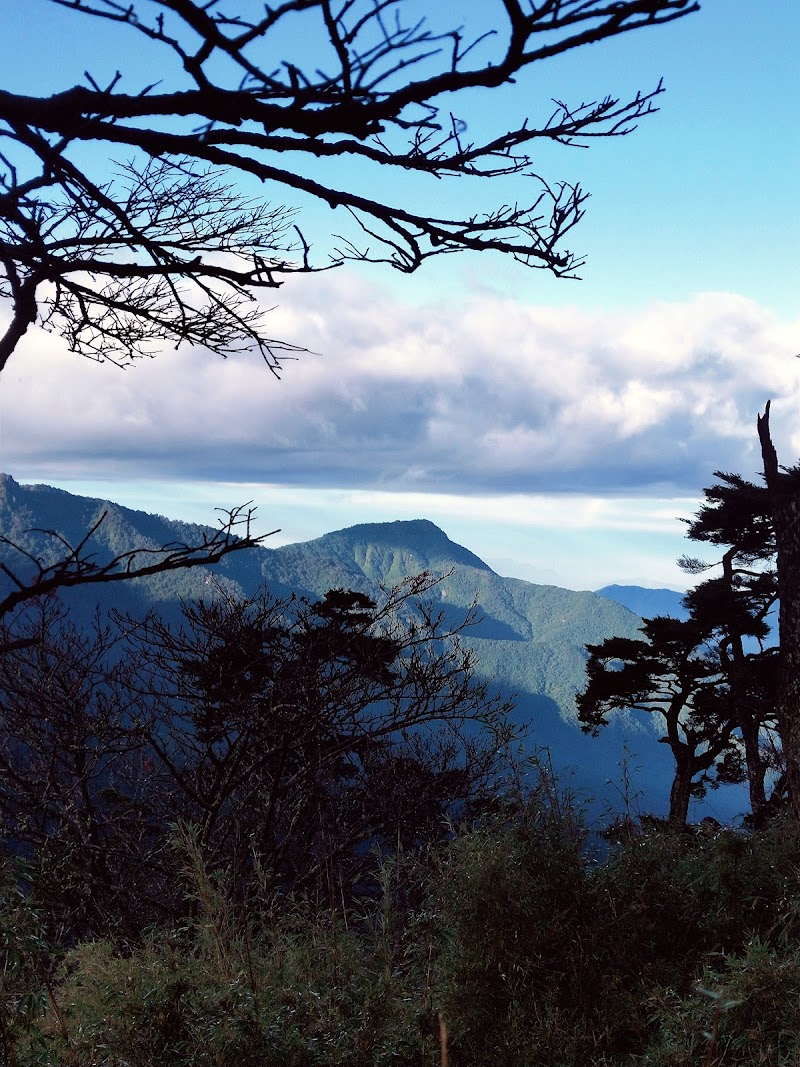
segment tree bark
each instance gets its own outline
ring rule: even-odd
[[[687,825],[693,774],[690,763],[685,764],[681,760],[680,764],[676,762],[676,771],[671,788],[670,795],[669,824],[672,829],[681,830]]]
[[[12,264],[7,266],[7,273],[11,286],[13,301],[13,313],[11,321],[4,334],[0,338],[0,373],[3,370],[9,358],[28,329],[36,321],[38,310],[36,291],[38,279],[33,275],[23,281],[19,280],[16,271]]]
[[[760,746],[760,724],[757,717],[751,711],[747,689],[747,666],[742,633],[731,632],[728,643],[730,669],[729,680],[735,699],[735,710],[741,732],[745,755],[745,762],[752,816],[756,824],[762,817],[766,804],[765,783],[765,769]],[[733,600],[736,594],[733,565],[737,549],[733,546],[724,556],[722,561],[723,575],[729,594]]]
[[[779,616],[780,647],[777,686],[777,715],[785,760],[790,811],[794,822],[800,822],[800,472],[780,470],[776,452],[770,436],[769,421],[770,402],[768,402],[763,416],[759,416],[757,424],[764,465],[764,475],[771,505],[777,550],[776,565],[780,601]]]
[[[752,815],[757,824],[761,818],[766,807],[765,776],[765,767],[761,753],[759,724],[747,709],[740,708],[737,713],[745,754],[745,763],[748,782],[750,804]]]

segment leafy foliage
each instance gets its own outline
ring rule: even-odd
[[[208,863],[195,828],[180,827],[169,844],[190,907],[180,927],[162,923],[136,942],[88,941],[55,960],[36,946],[25,969],[8,974],[5,986],[7,1013],[27,1004],[4,1034],[7,1058],[19,1064],[173,1065],[312,1064],[360,1067],[387,1062],[439,1065],[444,1034],[451,1062],[482,1066],[564,1067],[690,1064],[708,1058],[708,1034],[715,1034],[714,1054],[707,1062],[788,1067],[797,1051],[797,941],[800,925],[795,892],[800,843],[795,832],[778,826],[751,835],[730,831],[707,837],[652,829],[635,834],[598,864],[586,858],[586,832],[568,798],[544,777],[478,827],[463,829],[453,840],[399,853],[382,865],[376,894],[344,910],[298,896],[238,902],[223,874]],[[17,898],[6,897],[1,915],[12,944],[29,945]]]
[[[155,615],[80,631],[47,603],[29,621],[19,646],[0,658],[0,808],[9,845],[32,855],[38,893],[67,939],[113,930],[132,935],[158,915],[177,915],[181,902],[165,842],[176,821],[193,824],[213,868],[224,870],[240,900],[263,880],[282,893],[300,889],[338,900],[369,892],[376,864],[371,851],[417,846],[447,834],[447,819],[462,816],[492,788],[513,735],[505,719],[511,706],[475,675],[475,655],[423,599],[436,582],[423,575],[387,592],[379,605],[361,593],[332,590],[319,602],[261,594],[247,601],[220,590],[215,598],[184,605],[184,624],[176,628]]]

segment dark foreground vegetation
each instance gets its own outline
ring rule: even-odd
[[[4,834],[0,873],[0,1064],[225,1067],[313,1065],[570,1065],[796,1064],[800,1055],[800,836],[790,815],[748,832],[711,827],[708,834],[625,818],[604,838],[589,834],[574,803],[536,760],[518,756],[503,700],[475,675],[473,654],[424,598],[436,583],[424,574],[386,591],[382,601],[335,589],[320,600],[233,597],[220,583],[207,600],[184,603],[180,620],[118,616],[78,629],[58,602],[46,597],[20,613],[0,664],[0,807]]]
[[[133,940],[97,936],[66,949],[56,944],[23,865],[6,862],[0,927],[3,947],[2,1038],[3,1063],[106,1065],[366,1065],[377,1064],[552,1065],[796,1064],[800,1055],[800,914],[797,891],[800,836],[779,825],[752,834],[723,830],[711,836],[632,828],[601,862],[591,860],[581,822],[544,777],[518,802],[445,840],[400,852],[376,865],[372,893],[325,902],[303,893],[276,894],[266,881],[240,900],[227,871],[207,863],[193,827],[176,827],[171,843],[186,902],[180,919],[156,925]]]
[[[669,820],[622,819],[596,836],[544,766],[519,753],[508,702],[477,674],[474,653],[461,637],[470,622],[429,602],[438,581],[424,573],[372,598],[337,588],[318,599],[234,594],[223,579],[209,579],[209,597],[139,618],[118,613],[79,627],[58,598],[29,596],[0,630],[0,814],[4,834],[0,907],[0,1064],[105,1067],[330,1067],[392,1064],[455,1067],[686,1067],[690,1064],[795,1067],[800,1061],[800,834],[789,767],[796,758],[780,688],[786,685],[768,620],[781,595],[781,557],[768,490],[721,474],[689,533],[723,548],[722,574],[704,580],[686,597],[690,620],[648,619],[640,641],[613,639],[588,649],[588,687],[577,703],[583,724],[596,730],[619,708],[660,714],[676,766]],[[747,781],[751,806],[746,829],[685,825],[689,796],[725,781]]]

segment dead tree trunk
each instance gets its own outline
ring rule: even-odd
[[[785,760],[790,809],[793,819],[800,823],[800,470],[780,470],[775,449],[770,436],[769,421],[770,402],[768,402],[763,416],[759,416],[757,424],[764,465],[764,474],[772,511],[777,551],[776,564],[780,602],[779,617],[780,648],[777,687],[777,716]]]

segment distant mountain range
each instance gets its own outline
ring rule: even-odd
[[[651,618],[655,616],[668,616],[680,619],[686,619],[688,614],[683,605],[684,594],[670,589],[662,588],[646,588],[638,586],[618,585],[610,585],[597,590],[598,595],[604,596],[626,607],[641,618]]]
[[[315,597],[332,588],[351,588],[376,596],[380,585],[392,585],[423,570],[445,576],[434,592],[439,608],[458,623],[476,597],[483,618],[467,637],[479,656],[481,672],[502,688],[516,693],[516,718],[529,730],[528,748],[547,751],[564,784],[593,799],[593,806],[621,807],[621,762],[627,761],[642,809],[664,813],[671,776],[671,755],[659,739],[651,717],[621,716],[595,739],[584,736],[577,725],[573,694],[584,686],[585,645],[613,635],[637,636],[642,615],[680,612],[680,593],[610,585],[597,593],[573,591],[500,576],[471,551],[453,542],[429,520],[418,520],[356,525],[307,542],[232,554],[215,568],[215,581],[246,596],[265,583],[275,595],[297,594]],[[52,542],[32,530],[53,530],[75,545],[105,511],[106,516],[92,542],[100,560],[132,548],[196,540],[204,528],[128,509],[112,502],[75,496],[43,485],[21,485],[8,475],[0,475],[0,533],[35,555],[52,549]],[[208,595],[209,569],[199,568],[127,583],[70,592],[69,601],[77,615],[89,614],[97,602],[135,613],[154,607],[176,616],[180,599]],[[731,818],[744,806],[738,789],[724,789],[711,795],[704,811]]]

